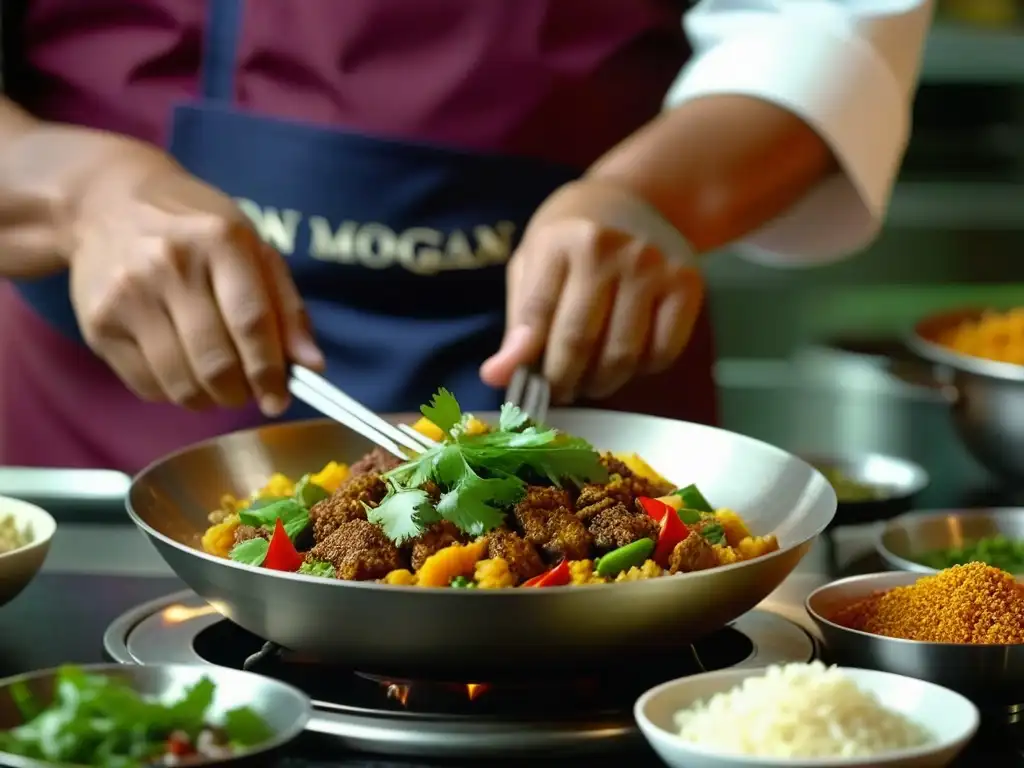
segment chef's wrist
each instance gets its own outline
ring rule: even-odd
[[[589,174],[568,187],[579,186],[579,194],[585,196],[588,214],[598,220],[603,225],[649,241],[668,257],[684,262],[692,262],[698,254],[688,238],[651,203],[633,190],[614,179],[603,178],[598,174]]]
[[[0,254],[0,277],[35,277],[58,271],[66,267],[74,250],[76,223],[86,191],[117,166],[113,161],[118,143],[128,141],[103,132],[52,123],[35,119],[18,110],[18,115],[0,125],[3,140],[0,146]],[[5,102],[0,109],[4,118],[12,117]]]

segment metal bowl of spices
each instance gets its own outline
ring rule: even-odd
[[[1024,596],[1016,589],[1007,601],[988,599],[983,608],[965,611],[963,601],[969,601],[974,593],[992,594],[994,582],[998,580],[987,567],[981,565],[943,572],[917,586],[922,574],[898,571],[848,577],[817,588],[807,599],[804,606],[820,632],[826,648],[828,661],[847,666],[885,671],[925,680],[960,692],[986,709],[997,710],[1024,704],[1024,632],[1018,611],[1024,611]],[[849,627],[861,623],[849,620],[852,612],[878,610],[869,599],[896,588],[917,585],[915,590],[898,593],[904,598],[895,609],[899,626],[890,627],[911,635],[927,632],[934,637],[947,637],[948,642],[925,641],[890,637]],[[1009,639],[1011,643],[974,644],[963,639],[987,625],[993,637]]]
[[[934,573],[950,566],[972,562],[983,562],[1013,574],[1024,574],[1024,508],[953,510],[929,512],[913,512],[894,518],[885,525],[876,542],[876,550],[886,563],[896,569],[921,573]]]
[[[833,486],[837,494],[838,508],[831,525],[852,525],[888,519],[905,512],[912,507],[915,497],[929,485],[928,473],[917,464],[900,458],[879,454],[841,454],[833,455],[800,453],[800,457],[820,471]]]

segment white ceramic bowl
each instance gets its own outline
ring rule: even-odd
[[[746,678],[763,675],[764,669],[729,670],[698,675],[667,682],[643,694],[635,705],[634,713],[640,729],[656,753],[670,768],[752,768],[756,766],[787,768],[864,768],[884,766],[890,768],[943,768],[951,763],[972,738],[979,725],[980,715],[974,704],[959,694],[931,683],[893,674],[869,670],[842,668],[863,690],[872,691],[888,709],[901,713],[926,729],[934,736],[931,744],[920,748],[861,758],[801,759],[766,758],[722,753],[688,744],[677,737],[674,722],[675,713],[716,694],[731,690]]]
[[[31,543],[23,547],[0,555],[0,607],[12,600],[28,585],[38,572],[46,558],[56,529],[56,523],[52,516],[41,508],[23,501],[0,496],[0,521],[12,515],[19,530],[24,529],[27,525],[31,528],[33,539]]]

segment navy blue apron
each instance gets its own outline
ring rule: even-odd
[[[270,242],[284,252],[327,361],[327,377],[355,397],[378,411],[413,411],[442,385],[454,391],[465,407],[478,410],[497,408],[503,394],[484,385],[478,375],[479,364],[499,347],[504,325],[505,262],[532,213],[554,189],[578,176],[578,170],[526,158],[479,154],[370,136],[243,113],[233,108],[237,45],[244,0],[210,0],[202,80],[203,100],[175,109],[170,152],[189,172],[238,199]],[[18,284],[23,297],[63,333],[81,340],[69,298],[67,273]],[[294,408],[289,417],[309,415],[304,409]]]

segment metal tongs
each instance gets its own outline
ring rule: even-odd
[[[403,461],[436,446],[437,442],[421,434],[406,424],[393,424],[348,395],[317,373],[301,366],[292,366],[288,387],[293,396],[328,417],[346,426]],[[550,387],[542,376],[523,367],[516,371],[506,393],[506,401],[517,405],[534,420],[544,421],[550,401]]]

